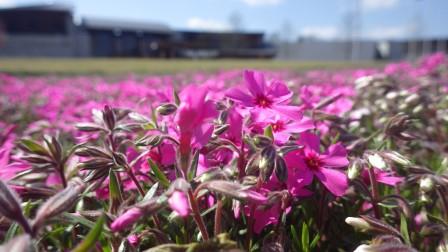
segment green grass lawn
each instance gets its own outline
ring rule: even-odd
[[[0,58],[0,72],[18,75],[45,75],[49,74],[64,75],[80,75],[84,74],[89,75],[93,74],[104,75],[120,75],[133,73],[138,74],[168,74],[180,72],[200,71],[211,72],[227,69],[238,69],[249,68],[260,69],[302,71],[313,69],[340,69],[370,67],[380,67],[385,64],[377,62],[301,62],[292,61],[262,60],[225,59],[213,60],[188,60],[174,59],[170,60],[154,59],[132,59],[128,58],[116,59],[106,58],[94,59],[90,58],[84,59],[54,59],[42,58],[36,59],[18,58]]]

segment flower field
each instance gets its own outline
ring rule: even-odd
[[[391,63],[381,68],[342,70],[316,70],[298,73],[283,70],[261,71],[245,69],[120,78],[85,76],[22,76],[0,74],[0,251],[308,251],[448,251],[448,58],[442,54],[433,54],[414,62]]]

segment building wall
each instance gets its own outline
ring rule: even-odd
[[[0,56],[17,57],[71,57],[75,56],[73,48],[73,42],[71,38],[66,36],[60,35],[4,35],[0,43]]]
[[[355,60],[374,60],[376,56],[376,42],[362,42],[358,44],[359,46],[358,53],[352,53],[352,45],[350,42],[336,41],[321,41],[311,40],[309,41],[303,41],[292,43],[280,43],[277,47],[277,59],[286,60],[314,60],[318,61],[322,60],[335,61],[341,61],[354,59]]]

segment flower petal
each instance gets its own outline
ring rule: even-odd
[[[266,85],[263,73],[255,71],[247,70],[245,71],[244,72],[244,76],[246,83],[246,85],[248,89],[255,98],[257,95],[264,94]]]
[[[301,120],[303,116],[303,112],[302,108],[297,106],[281,105],[280,105],[277,104],[272,106],[272,110],[282,115],[294,120]]]
[[[228,92],[227,90],[226,96],[235,101],[241,102],[244,106],[248,106],[250,107],[254,106],[253,101],[253,97],[249,95],[240,89],[238,88],[231,88]]]
[[[348,187],[348,183],[347,176],[342,172],[332,169],[322,168],[318,171],[314,173],[324,185],[332,194],[336,196],[340,196],[344,195]]]
[[[300,134],[300,137],[298,141],[298,144],[303,145],[310,148],[315,151],[315,152],[320,153],[320,138],[316,135],[312,133],[308,132],[304,132]]]

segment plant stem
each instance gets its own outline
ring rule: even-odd
[[[59,165],[58,168],[59,175],[61,179],[64,189],[65,188],[67,187],[67,181],[65,177],[63,166],[64,165]]]
[[[369,177],[371,183],[372,189],[371,195],[372,201],[372,205],[374,212],[375,217],[378,219],[382,218],[381,217],[381,214],[377,204],[379,199],[378,185],[377,183],[375,174],[372,166],[369,165],[368,171]]]
[[[445,193],[444,193],[443,189],[438,189],[436,190],[439,197],[441,201],[443,207],[444,217],[445,220],[448,220],[448,202],[445,197]]]
[[[256,208],[256,205],[254,204],[253,203],[250,207],[250,214],[248,217],[248,230],[246,238],[246,247],[249,252],[250,250],[251,245],[251,241],[253,234],[253,227],[255,219],[254,216]],[[258,178],[256,188],[257,191],[261,188],[262,182],[261,178],[259,176]]]
[[[209,240],[209,236],[208,232],[201,215],[200,214],[199,208],[196,200],[193,194],[193,193],[192,189],[189,189],[188,192],[188,197],[193,214],[193,217],[200,231],[202,236],[205,241]]]
[[[240,179],[244,177],[246,175],[245,172],[245,160],[244,145],[244,141],[242,141],[241,148],[239,154],[238,163],[239,177]]]
[[[133,173],[132,168],[128,166],[126,170],[127,170],[127,172],[128,176],[129,176],[136,186],[141,196],[144,197],[145,195],[145,193],[138,181],[134,174]]]
[[[221,228],[222,212],[223,204],[221,199],[219,197],[217,201],[217,206],[215,212],[215,218],[214,235],[216,236],[221,233]]]

